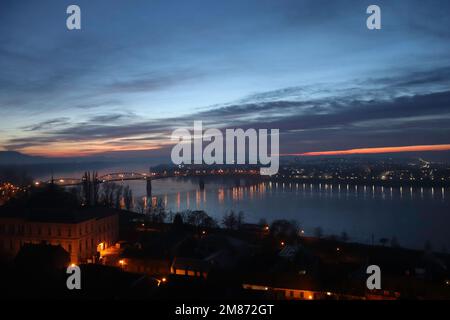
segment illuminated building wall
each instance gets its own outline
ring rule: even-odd
[[[78,263],[87,262],[88,259],[94,259],[98,251],[106,248],[114,244],[118,240],[119,225],[117,213],[103,215],[100,217],[86,217],[76,221],[64,222],[40,221],[34,221],[24,218],[20,218],[0,217],[0,254],[12,258],[18,253],[22,245],[26,243],[40,243],[45,242],[54,245],[61,245],[70,255],[72,263]]]

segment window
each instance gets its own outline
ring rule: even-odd
[[[48,229],[48,236],[51,236],[52,235],[52,231],[50,226]]]

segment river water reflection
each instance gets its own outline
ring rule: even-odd
[[[355,242],[372,243],[372,234],[376,242],[380,239],[396,237],[401,246],[417,248],[423,248],[426,241],[430,241],[434,249],[440,251],[450,247],[449,227],[450,223],[450,190],[443,188],[435,188],[405,187],[395,188],[376,186],[357,186],[342,184],[326,184],[258,182],[229,178],[211,178],[206,180],[205,190],[200,190],[197,178],[170,178],[153,181],[153,201],[160,200],[168,210],[175,212],[180,211],[202,209],[219,221],[228,210],[243,211],[247,222],[257,222],[262,218],[271,221],[275,219],[295,219],[300,223],[306,234],[312,234],[315,227],[321,227],[325,235],[339,235],[345,231]],[[145,196],[145,183],[134,181],[128,183],[132,188],[137,199]]]

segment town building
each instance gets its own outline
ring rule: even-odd
[[[7,259],[15,257],[23,245],[29,243],[34,244],[45,243],[60,246],[69,253],[71,262],[76,264],[95,261],[99,256],[99,252],[114,244],[118,240],[119,224],[118,211],[113,209],[98,207],[81,207],[72,199],[70,194],[60,190],[39,191],[25,200],[16,201],[0,207],[0,255]]]
[[[206,279],[209,273],[210,265],[205,261],[201,259],[176,257],[173,262],[170,269],[171,270],[171,274],[184,276],[197,277]]]

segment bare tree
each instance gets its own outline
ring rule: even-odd
[[[91,186],[90,179],[91,181],[90,174],[90,173],[86,171],[83,176],[82,181],[82,188],[84,200],[87,205],[90,205],[91,203]]]
[[[86,205],[96,205],[98,201],[98,194],[99,190],[98,185],[99,187],[98,180],[98,176],[97,172],[93,172],[91,177],[90,172],[85,172],[82,179],[82,184],[83,194],[85,201]]]
[[[162,199],[158,199],[155,205],[152,205],[148,212],[150,217],[150,220],[155,223],[162,223],[166,220],[167,216],[167,213],[163,204]]]
[[[234,230],[238,228],[238,218],[232,209],[228,214],[226,213],[225,213],[223,218],[222,219],[222,225],[227,229]]]
[[[383,247],[387,244],[389,240],[386,238],[382,238],[380,239],[379,240],[379,241]]]
[[[75,187],[71,187],[68,191],[78,200],[76,201],[80,204],[83,203],[83,197],[82,188],[79,186],[73,186]]]
[[[180,213],[176,213],[174,217],[173,222],[174,225],[183,225],[183,218],[181,214]]]
[[[275,238],[285,240],[293,240],[297,238],[298,236],[298,232],[299,228],[298,223],[294,220],[288,221],[290,220],[285,220],[281,219],[283,220],[277,220],[273,221],[270,230],[271,233]]]
[[[121,208],[121,202],[123,191],[123,186],[121,185],[117,185],[117,187],[115,191],[114,200],[114,208],[119,209]]]
[[[427,252],[432,252],[433,249],[432,246],[431,242],[428,240],[425,242],[424,249]]]
[[[133,202],[133,198],[132,191],[128,185],[124,188],[123,193],[124,200],[126,210],[131,210],[132,208]]]
[[[213,228],[217,227],[217,222],[212,218],[205,212],[200,210],[196,210],[198,211],[194,211],[188,212],[186,222],[191,225],[198,227]]]
[[[261,218],[258,223],[258,225],[262,226],[260,227],[264,227],[268,226],[268,222],[267,221],[265,218]]]
[[[144,214],[145,212],[145,202],[143,198],[138,198],[136,201],[136,209],[138,213]]]
[[[314,233],[315,237],[320,238],[324,237],[323,236],[323,229],[319,226],[314,229]]]
[[[399,248],[400,246],[398,239],[394,236],[391,239],[391,247],[395,248]]]
[[[110,208],[114,207],[115,201],[114,203],[114,198],[118,185],[114,183],[110,182],[107,182],[102,185],[102,187],[100,196],[100,200],[101,204],[105,206]]]
[[[244,213],[243,211],[239,211],[237,218],[237,228],[240,229],[244,223],[245,218]]]

